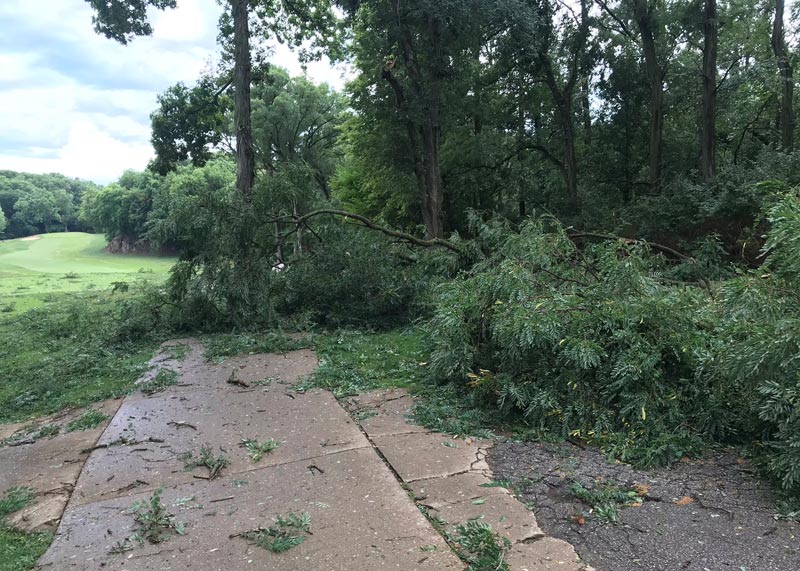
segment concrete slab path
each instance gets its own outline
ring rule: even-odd
[[[501,487],[481,487],[492,482],[483,457],[487,443],[430,433],[406,420],[413,399],[402,391],[381,391],[350,400],[346,411],[328,391],[294,392],[291,386],[318,366],[311,350],[277,355],[248,355],[213,364],[203,360],[203,348],[196,340],[178,340],[188,351],[181,362],[159,356],[153,364],[178,371],[177,384],[151,396],[138,392],[126,398],[94,446],[76,483],[52,546],[38,563],[41,570],[157,570],[236,571],[253,569],[327,571],[393,570],[460,570],[466,567],[436,527],[446,532],[471,518],[483,518],[514,543],[509,559],[514,570],[541,571],[554,569],[573,571],[585,569],[567,543],[543,537],[532,513]],[[186,528],[183,535],[172,533],[166,542],[139,545],[128,541],[139,526],[129,508],[136,502],[148,501],[158,489],[163,489],[162,504]],[[304,512],[311,518],[310,532],[302,544],[282,553],[272,553],[243,538],[241,534],[273,525],[277,516]],[[187,468],[187,455],[198,456],[203,446],[229,462],[214,479],[206,467]],[[276,440],[280,445],[255,462],[241,440]]]

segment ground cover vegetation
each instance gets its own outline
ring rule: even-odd
[[[18,530],[7,522],[7,517],[31,504],[35,496],[33,489],[22,487],[15,487],[3,491],[0,500],[0,571],[21,571],[33,568],[37,560],[44,552],[52,539],[52,534],[47,532],[27,533]]]
[[[126,284],[157,283],[166,279],[169,270],[174,263],[175,258],[140,255],[115,256],[103,250],[107,244],[102,236],[79,232],[46,233],[35,239],[15,239],[0,242],[0,314],[6,316],[24,311],[33,307],[42,307],[64,298],[65,293],[88,295]]]
[[[415,412],[419,422],[458,434],[493,433],[522,438],[567,438],[599,446],[610,456],[644,467],[667,464],[714,446],[736,446],[749,451],[789,499],[800,497],[800,298],[800,200],[797,195],[800,153],[794,151],[794,82],[796,19],[780,1],[664,0],[552,2],[547,0],[351,1],[270,1],[231,0],[220,23],[221,63],[193,86],[177,85],[164,92],[152,117],[156,158],[147,172],[126,174],[114,185],[84,191],[77,218],[123,251],[168,251],[179,257],[164,285],[115,284],[115,290],[0,319],[3,370],[14,373],[0,387],[0,417],[11,421],[127,391],[156,342],[180,333],[209,334],[211,357],[302,344],[273,331],[322,332],[308,339],[323,357],[320,371],[309,382],[343,394],[403,384],[427,396]],[[263,39],[284,39],[312,58],[323,54],[352,62],[356,73],[344,95],[264,63]],[[150,31],[145,7],[170,8],[174,1],[93,1],[97,31],[124,43]]]

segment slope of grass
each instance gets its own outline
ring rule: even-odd
[[[42,307],[15,314],[0,314],[0,423],[15,422],[59,411],[67,407],[83,406],[108,398],[124,395],[133,388],[134,382],[142,373],[161,339],[158,331],[152,331],[135,340],[119,337],[119,328],[124,319],[124,307],[135,298],[133,293],[112,295],[106,292],[56,294]]]
[[[151,281],[162,281],[174,262],[172,258],[136,255],[116,255],[105,253],[104,248],[106,244],[103,236],[83,233],[54,233],[41,235],[37,240],[21,239],[0,241],[0,312],[11,313],[23,311],[32,307],[40,306],[47,297],[55,293],[89,291],[96,289],[106,289],[116,282]]]

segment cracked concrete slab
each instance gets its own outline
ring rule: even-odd
[[[431,433],[406,421],[414,400],[403,391],[382,391],[349,400],[350,417],[328,391],[292,392],[290,386],[312,371],[318,361],[310,350],[280,355],[247,355],[216,364],[204,363],[202,346],[193,340],[179,340],[190,348],[180,363],[167,348],[152,364],[180,371],[177,384],[151,397],[138,392],[128,396],[92,451],[76,485],[53,543],[39,563],[39,570],[132,571],[233,571],[264,568],[279,571],[463,570],[465,566],[419,509],[448,521],[448,531],[472,518],[482,518],[514,544],[508,558],[512,571],[584,570],[568,543],[543,537],[531,512],[493,481],[484,457],[489,442]],[[163,488],[162,504],[186,526],[186,533],[159,544],[125,544],[138,527],[130,510],[132,502],[149,500],[157,488]],[[244,540],[241,533],[273,525],[278,514],[285,515],[307,511],[311,519],[311,532],[302,544],[278,555]],[[179,454],[197,451],[206,444],[232,461],[216,479],[208,480],[203,467],[187,473]],[[242,438],[279,440],[282,445],[253,464],[240,444]],[[65,498],[52,496],[53,511],[60,510]],[[414,494],[417,505],[398,481],[398,476]],[[119,545],[126,545],[125,552],[111,553]]]
[[[538,525],[534,513],[512,496],[508,490],[492,479],[491,471],[484,461],[486,451],[493,442],[455,439],[448,435],[432,433],[414,433],[372,436],[365,426],[369,418],[360,422],[372,443],[384,456],[399,476],[407,483],[416,503],[432,517],[443,523],[445,532],[453,534],[457,526],[473,519],[480,519],[491,525],[493,530],[510,541],[512,546],[507,558],[511,571],[588,571],[569,544],[557,539],[546,537]],[[362,410],[366,406],[375,411],[402,401],[405,397],[403,391],[375,391],[361,396],[354,410]]]
[[[50,425],[59,427],[60,433],[50,438],[41,438],[31,443],[0,448],[0,494],[11,487],[24,486],[32,488],[37,493],[33,504],[11,516],[8,522],[24,531],[54,530],[58,523],[88,455],[82,451],[93,447],[107,425],[108,420],[93,429],[66,432],[66,425],[81,416],[87,409],[74,409],[59,415],[48,417],[46,421],[37,421],[34,426]],[[111,417],[122,403],[121,399],[114,399],[89,407]],[[31,423],[24,423],[18,430],[30,427]]]
[[[317,391],[287,396],[280,387],[265,387],[254,390],[240,390],[227,384],[216,390],[183,390],[179,388],[147,398],[127,400],[98,443],[108,447],[96,450],[87,463],[72,500],[78,504],[126,494],[134,483],[140,491],[185,483],[208,474],[203,467],[186,472],[181,455],[188,453],[198,455],[201,447],[209,446],[215,456],[222,454],[232,463],[225,471],[231,473],[246,472],[260,467],[302,460],[368,445],[356,425],[342,409],[330,393]],[[262,442],[270,438],[283,443],[255,464],[248,458],[246,449],[239,444],[246,438]],[[124,445],[114,445],[118,442],[131,442]]]
[[[263,468],[243,474],[230,474],[213,481],[194,481],[164,490],[163,501],[178,520],[186,524],[186,534],[157,545],[144,545],[119,555],[109,553],[113,545],[134,533],[135,522],[127,510],[135,500],[148,500],[149,494],[142,493],[73,507],[66,513],[54,544],[40,562],[40,569],[121,570],[230,570],[247,569],[345,571],[384,569],[413,570],[462,569],[463,565],[451,552],[443,540],[430,526],[371,448],[359,448],[315,459],[313,469],[304,461]],[[241,538],[229,536],[274,523],[274,515],[304,512],[311,516],[311,534],[301,546],[281,554],[273,554]]]
[[[372,391],[361,395],[351,396],[344,401],[344,406],[358,421],[361,427],[369,437],[386,436],[422,432],[430,432],[425,427],[413,424],[408,417],[413,412],[414,398],[402,389],[389,389]]]
[[[293,352],[299,363],[291,363],[291,356],[248,356],[226,361],[223,365],[201,364],[201,350],[195,344],[183,363],[177,385],[149,398],[140,393],[129,396],[91,454],[50,549],[40,561],[40,569],[123,570],[232,570],[258,568],[319,571],[388,569],[407,570],[463,569],[463,565],[419,510],[353,420],[326,390],[290,395],[284,383],[297,382],[317,360],[308,352]],[[108,551],[131,535],[137,525],[129,511],[132,501],[149,499],[154,489],[164,486],[163,501],[187,528],[187,533],[162,544],[141,546],[115,556]],[[311,515],[311,533],[303,544],[282,554],[271,553],[235,535],[272,524],[275,515],[304,511]],[[198,449],[204,443],[223,451],[232,462],[216,480],[198,479],[205,471],[185,472],[178,453]],[[283,445],[254,465],[238,445],[243,437],[281,440]],[[268,382],[246,388],[226,383],[233,369],[236,378],[251,382],[276,376]],[[288,373],[280,368],[288,358]]]
[[[470,471],[479,471],[487,468],[481,447],[490,445],[488,441],[455,439],[448,435],[437,433],[411,433],[376,437],[372,440],[405,483],[426,479],[452,475]]]
[[[410,487],[415,496],[415,501],[428,509],[428,513],[447,522],[447,530],[452,533],[457,526],[473,519],[479,519],[491,525],[494,530],[514,543],[543,537],[544,533],[540,529],[533,514],[502,487],[486,487],[490,482],[483,474],[467,473],[454,476],[414,482]]]

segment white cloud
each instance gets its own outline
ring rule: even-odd
[[[77,120],[71,125],[65,144],[55,151],[54,155],[43,157],[35,155],[45,154],[48,150],[32,147],[32,156],[19,156],[0,154],[0,168],[39,173],[58,172],[68,176],[106,182],[116,179],[128,168],[143,168],[152,156],[152,149],[148,143],[122,142],[107,131],[99,128],[93,121]]]
[[[136,39],[125,47],[94,33],[91,23],[92,10],[84,0],[46,0],[47,8],[42,10],[42,3],[28,0],[3,0],[0,4],[0,121],[0,168],[31,172],[58,172],[103,183],[115,180],[128,168],[143,169],[152,157],[149,116],[156,105],[156,96],[178,80],[192,84],[216,54],[216,25],[220,9],[214,0],[180,0],[177,10],[153,13],[154,36]]]
[[[153,19],[154,39],[182,43],[195,43],[205,45],[209,39],[214,40],[216,36],[216,26],[218,21],[219,11],[215,4],[211,10],[209,4],[201,0],[182,0],[178,10],[170,10],[158,13]]]
[[[221,9],[215,0],[179,0],[177,10],[151,12],[154,33],[152,37],[137,38],[125,47],[95,33],[91,22],[92,10],[85,0],[0,0],[0,117],[0,168],[31,172],[58,172],[103,183],[115,180],[127,169],[144,169],[152,156],[149,115],[157,105],[156,96],[179,80],[191,85],[217,57],[217,23]],[[309,64],[308,77],[317,82],[326,82],[337,88],[343,87],[347,72],[342,68],[334,70],[326,60]],[[295,55],[284,46],[277,46],[273,61],[296,75],[304,73]]]
[[[333,66],[328,58],[324,56],[320,61],[313,61],[306,64],[305,69],[299,61],[296,54],[290,50],[287,45],[276,42],[268,43],[272,50],[271,62],[288,70],[291,75],[296,76],[304,75],[316,83],[326,83],[330,86],[340,91],[344,89],[346,82],[352,79],[353,71],[350,67],[344,64]]]

